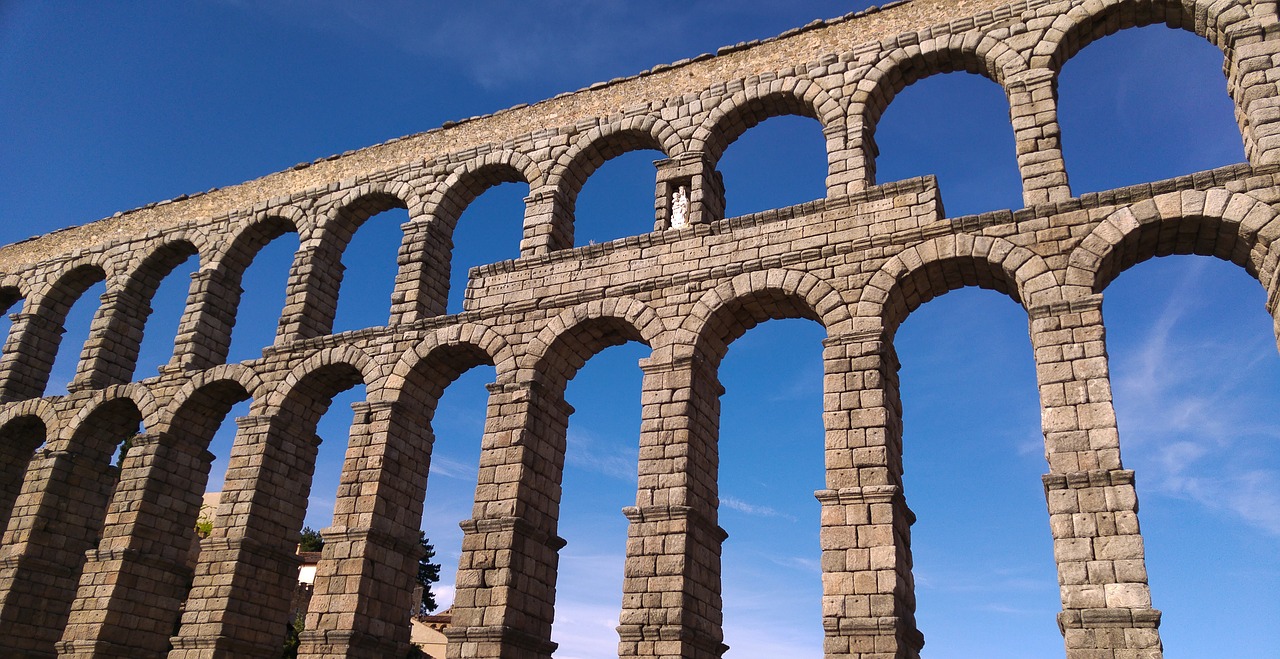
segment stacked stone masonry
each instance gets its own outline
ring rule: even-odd
[[[630,340],[645,344],[638,492],[629,520],[619,656],[706,659],[722,656],[718,504],[718,366],[731,342],[767,318],[808,318],[824,326],[825,487],[819,491],[826,657],[917,658],[925,639],[914,618],[909,496],[902,484],[902,425],[893,334],[909,313],[932,298],[967,285],[1001,290],[1027,310],[1043,414],[1046,500],[1062,599],[1058,621],[1070,659],[1159,658],[1159,620],[1148,591],[1134,474],[1124,468],[1111,395],[1100,299],[1120,271],[1154,256],[1195,253],[1230,260],[1258,279],[1276,308],[1280,189],[1280,29],[1270,0],[1036,0],[1006,5],[989,0],[916,0],[827,21],[608,83],[293,168],[234,187],[172,200],[0,249],[0,302],[21,300],[0,363],[0,655],[17,657],[269,657],[277,654],[296,578],[298,542],[318,443],[314,427],[336,393],[363,383],[368,397],[357,409],[301,649],[303,657],[403,657],[436,401],[449,383],[473,365],[494,365],[474,509],[465,523],[449,657],[549,658],[560,540],[556,524],[567,423],[566,383],[598,351]],[[1072,197],[1059,143],[1055,78],[1079,49],[1119,29],[1159,23],[1193,32],[1220,48],[1248,163],[1108,192]],[[933,178],[877,182],[875,124],[897,92],[923,77],[958,69],[981,74],[1007,91],[1026,207],[974,216],[947,218]],[[725,189],[715,166],[728,144],[765,118],[786,114],[809,116],[821,123],[829,157],[826,198],[745,217],[723,218]],[[396,206],[409,213],[388,325],[332,335],[344,246],[367,217]],[[633,149],[658,149],[654,233],[574,249],[574,200],[601,162]],[[520,258],[472,269],[461,314],[444,315],[453,227],[468,204],[489,187],[509,180],[529,183]],[[264,244],[288,231],[300,237],[276,341],[258,360],[225,364],[244,271]],[[151,297],[167,273],[189,255],[200,257],[171,361],[158,377],[135,379],[134,367]],[[215,527],[192,574],[185,562],[212,458],[207,445],[232,404],[252,400],[237,434]],[[70,304],[100,280],[108,286],[68,395],[42,397]],[[689,192],[688,228],[670,229],[670,194],[683,185]],[[125,438],[133,445],[118,469],[110,457]]]

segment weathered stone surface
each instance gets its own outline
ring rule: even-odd
[[[444,388],[472,365],[495,365],[472,520],[465,521],[450,657],[547,658],[554,612],[560,479],[567,423],[566,384],[595,352],[629,340],[645,342],[639,485],[628,538],[618,653],[623,657],[712,658],[722,655],[717,474],[719,363],[731,342],[763,319],[801,317],[822,323],[827,482],[820,492],[826,657],[916,658],[925,639],[915,625],[909,509],[904,493],[895,329],[918,305],[958,287],[981,286],[1007,293],[1027,310],[1043,412],[1046,500],[1063,604],[1058,620],[1071,659],[1160,657],[1159,616],[1149,599],[1134,474],[1123,467],[1111,395],[1100,296],[1119,271],[1158,254],[1197,253],[1228,259],[1259,278],[1276,307],[1280,124],[1275,3],[1214,2],[915,0],[804,27],[786,35],[338,156],[221,190],[158,204],[0,249],[0,301],[24,299],[0,361],[0,655],[172,658],[274,655],[288,610],[320,416],[335,393],[362,382],[369,398],[358,407],[301,650],[308,657],[378,657],[404,654],[413,556],[432,444],[431,415]],[[1054,82],[1063,62],[1092,40],[1116,29],[1163,22],[1192,30],[1222,48],[1249,163],[1123,189],[1071,197],[1058,140]],[[932,177],[876,184],[874,125],[897,91],[925,76],[960,69],[981,73],[1007,89],[1027,208],[947,218]],[[756,123],[775,114],[811,115],[825,127],[829,170],[825,199],[744,217],[723,218],[725,190],[715,166],[726,146]],[[654,233],[573,249],[573,202],[584,181],[607,158],[638,148],[657,148]],[[388,325],[331,335],[346,241],[366,218],[395,206],[409,210]],[[452,229],[467,204],[493,184],[516,179],[530,184],[520,258],[471,270],[462,314],[444,316]],[[286,231],[301,237],[276,342],[260,359],[224,365],[244,271],[262,246]],[[188,254],[201,255],[171,361],[160,376],[134,381],[137,347],[158,281]],[[193,571],[185,562],[212,456],[206,446],[230,406],[247,398],[214,528]],[[103,279],[108,285],[69,396],[42,397],[68,308],[85,289]],[[689,227],[670,230],[670,194],[687,189]],[[119,469],[109,465],[113,447],[137,430],[146,427]]]

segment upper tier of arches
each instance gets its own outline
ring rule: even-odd
[[[1265,27],[1275,21],[1268,6],[1218,1],[1086,0],[1025,9],[1039,18],[1014,27],[998,23],[958,30],[951,26],[897,37],[821,60],[713,86],[700,93],[574,126],[540,131],[529,136],[346,181],[258,207],[218,223],[194,225],[43,264],[5,277],[5,300],[24,299],[20,322],[6,349],[22,355],[8,361],[3,399],[23,399],[43,394],[67,309],[90,284],[105,280],[107,289],[72,387],[98,388],[131,380],[149,301],[159,283],[181,261],[194,255],[200,263],[177,337],[171,367],[204,369],[225,361],[240,299],[242,275],[265,244],[285,233],[297,233],[300,247],[293,262],[276,342],[280,344],[331,334],[343,269],[342,255],[353,234],[372,216],[395,207],[408,210],[388,319],[395,326],[445,314],[449,282],[453,230],[466,207],[492,186],[513,181],[528,185],[520,255],[535,258],[572,248],[575,201],[585,182],[605,161],[636,149],[661,152],[656,181],[660,198],[685,184],[692,190],[690,218],[703,224],[722,219],[724,194],[715,168],[727,148],[755,125],[774,116],[797,115],[813,119],[826,144],[828,198],[857,193],[875,186],[875,126],[898,92],[921,79],[953,71],[970,71],[1001,85],[1010,99],[1026,203],[1061,202],[1071,198],[1056,140],[1056,110],[1031,89],[1055,89],[1057,71],[1085,46],[1118,30],[1160,23],[1194,32],[1223,51],[1227,82],[1250,161],[1257,167],[1272,161],[1262,139],[1274,113],[1252,63],[1272,38]],[[1036,141],[1043,153],[1025,154],[1021,132],[1029,126],[1055,138]],[[1042,175],[1046,163],[1064,173],[1057,179]]]

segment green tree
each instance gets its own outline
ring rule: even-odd
[[[304,552],[316,552],[321,551],[324,545],[324,540],[319,531],[317,531],[306,525],[302,531],[301,538],[299,544],[299,551]]]
[[[419,543],[423,553],[419,560],[418,566],[417,581],[422,587],[422,597],[419,606],[420,612],[433,613],[438,607],[431,589],[431,585],[439,581],[441,564],[431,562],[435,555],[435,551],[433,546],[425,535],[425,531],[420,531]]]
[[[304,628],[304,614],[300,611],[295,614],[292,620],[289,621],[283,645],[282,659],[296,659],[300,645],[300,635]]]

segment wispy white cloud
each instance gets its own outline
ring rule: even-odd
[[[636,483],[638,479],[638,437],[624,441],[619,439],[605,440],[588,431],[580,429],[569,429],[565,459],[567,465],[630,483]]]
[[[1280,437],[1280,431],[1259,418],[1269,407],[1257,384],[1262,367],[1274,356],[1275,346],[1268,332],[1255,333],[1244,339],[1219,337],[1197,330],[1206,303],[1194,294],[1203,287],[1207,260],[1183,261],[1182,273],[1160,306],[1154,320],[1141,332],[1138,345],[1114,352],[1115,397],[1126,460],[1139,467],[1143,493],[1188,501],[1208,509],[1225,512],[1271,535],[1280,535],[1280,476],[1275,469],[1250,463],[1251,443],[1273,442]]]
[[[721,507],[757,517],[768,517],[779,518],[796,521],[796,517],[790,514],[780,511],[768,506],[752,504],[740,499],[730,496],[721,496],[720,501]]]
[[[468,462],[464,462],[440,455],[433,455],[431,460],[430,473],[430,478],[441,477],[473,482],[477,479],[478,466]]]

